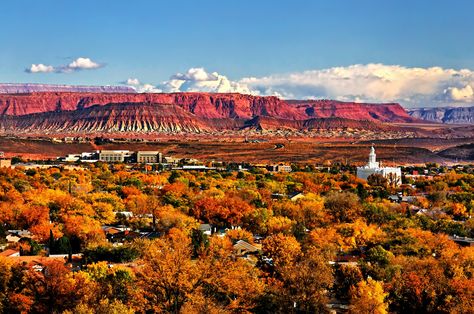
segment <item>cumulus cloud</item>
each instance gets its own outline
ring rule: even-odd
[[[96,69],[101,67],[102,65],[93,61],[89,58],[86,58],[80,57],[68,64],[68,65],[64,68],[68,70],[75,71],[89,69]]]
[[[199,67],[190,69],[186,72],[173,75],[168,80],[154,86],[150,84],[142,84],[136,79],[129,79],[126,84],[134,87],[138,90],[146,91],[145,86],[167,92],[193,92],[197,91],[223,93],[234,92],[258,95],[273,95],[288,99],[333,99],[345,101],[370,102],[398,102],[407,107],[454,105],[464,105],[474,102],[474,72],[467,69],[457,70],[438,67],[423,68],[415,67],[407,67],[396,65],[370,64],[362,65],[358,64],[349,66],[265,76],[261,77],[248,77],[237,80],[231,80],[224,75],[216,72],[209,72]]]
[[[137,92],[142,93],[160,93],[163,91],[152,84],[142,83],[139,79],[135,78],[129,78],[125,81],[120,83],[127,85],[135,89]]]
[[[461,88],[451,87],[450,87],[445,90],[445,94],[448,98],[449,100],[458,101],[473,101],[474,99],[474,91],[470,84],[465,86]]]
[[[52,73],[50,72],[59,73],[69,73],[84,70],[88,70],[97,69],[103,67],[104,65],[93,61],[89,58],[79,57],[68,64],[56,66],[40,64],[33,64],[25,70],[28,73]]]
[[[151,84],[145,84],[134,78],[130,78],[121,83],[133,87],[139,92],[202,92],[225,93],[257,94],[259,91],[250,90],[247,85],[234,81],[229,80],[227,77],[216,72],[209,73],[203,68],[191,68],[185,73],[179,73],[172,75],[168,81],[165,81],[155,86]]]
[[[209,73],[203,68],[191,68],[185,73],[178,73],[172,76],[169,81],[165,81],[159,85],[165,92],[195,92],[200,91],[204,92],[227,93],[231,93],[233,92],[247,94],[254,94],[258,92],[249,89],[247,85],[234,81],[229,80],[227,77],[216,72]]]
[[[137,86],[141,84],[139,80],[136,78],[129,78],[124,82],[123,82],[124,84],[132,86]]]
[[[190,68],[186,73],[182,74],[183,73],[178,73],[172,76],[172,79],[188,81],[214,81],[218,78],[217,73],[209,73],[203,68]]]
[[[32,64],[30,67],[25,70],[26,72],[31,73],[45,73],[54,72],[54,67],[49,65],[39,64]]]
[[[458,101],[469,101],[470,84],[474,84],[474,72],[467,70],[444,69],[439,67],[423,68],[410,68],[397,65],[367,64],[308,71],[286,74],[272,75],[258,78],[254,77],[244,78],[239,82],[264,94],[278,95],[287,98],[327,98],[352,101],[387,102],[400,102],[405,105],[410,106],[430,105],[434,103],[440,103],[447,100],[446,95],[452,96],[449,100]]]
[[[162,89],[158,88],[155,86],[151,84],[143,84],[139,86],[138,86],[136,90],[141,93],[162,93],[163,91]]]

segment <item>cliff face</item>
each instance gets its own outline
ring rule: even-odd
[[[41,93],[9,94],[0,94],[0,131],[4,133],[38,133],[51,134],[76,133],[129,132],[134,133],[157,132],[161,133],[187,132],[196,133],[231,130],[236,131],[248,128],[274,130],[288,129],[293,130],[341,129],[347,128],[351,129],[384,131],[389,129],[382,122],[407,122],[414,121],[399,104],[358,104],[324,100],[314,101],[285,101],[275,97],[266,97],[229,93],[225,94],[197,93],[144,94],[134,93],[97,93],[43,92]]]
[[[399,104],[373,104],[351,103],[325,100],[311,101],[284,101],[276,97],[265,97],[230,93],[226,94],[196,93],[147,94],[129,93],[66,93],[44,92],[46,93],[8,94],[0,95],[0,114],[7,115],[24,115],[28,114],[55,111],[66,111],[82,109],[97,105],[105,105],[111,103],[141,103],[174,104],[199,117],[211,119],[222,118],[247,119],[257,116],[275,117],[284,119],[303,120],[310,118],[322,118],[337,117],[358,120],[364,120],[386,122],[408,122],[413,120]]]
[[[288,103],[296,107],[300,112],[304,112],[308,117],[323,118],[336,117],[357,120],[364,120],[386,122],[411,122],[414,120],[398,103],[376,104],[344,102],[329,100],[303,101],[295,100],[293,101],[288,101]]]
[[[184,132],[197,133],[212,130],[210,125],[177,105],[167,105],[135,103],[121,103],[119,104],[110,104],[103,106],[94,106],[73,111],[62,111],[40,113],[18,116],[6,116],[0,117],[0,131],[8,133],[14,130],[20,133],[34,133],[40,131],[46,134],[63,133],[116,133],[130,132],[134,133],[147,132]]]
[[[9,115],[24,115],[34,113],[57,111],[67,111],[87,108],[96,105],[105,105],[111,103],[144,103],[175,104],[199,117],[208,118],[248,118],[258,115],[283,116],[293,119],[304,119],[305,115],[276,97],[261,97],[248,95],[234,94],[185,93],[160,94],[116,93],[49,93],[14,94],[0,95],[0,114]]]
[[[407,112],[414,118],[435,122],[441,123],[454,124],[474,124],[474,106],[472,107],[455,107],[457,108],[449,107],[427,108],[421,108],[411,109]]]
[[[238,131],[246,129],[263,130],[289,130],[298,131],[322,129],[324,130],[353,129],[377,131],[386,131],[395,129],[382,124],[370,121],[362,121],[340,118],[314,118],[303,120],[286,119],[263,116],[256,116],[250,119],[230,118],[202,118],[177,105],[170,104],[136,103],[103,104],[75,110],[47,112],[16,116],[8,115],[0,116],[0,133],[31,134],[53,135],[58,134],[89,134],[112,133],[116,134],[131,133],[195,133],[208,133],[218,131]]]

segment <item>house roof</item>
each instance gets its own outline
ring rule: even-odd
[[[210,224],[200,224],[199,229],[200,230],[202,231],[211,230],[212,228]]]
[[[289,199],[294,201],[304,197],[306,196],[301,192],[296,192],[294,193],[293,193],[289,195]]]
[[[255,246],[243,240],[240,240],[236,242],[233,247],[235,251],[236,250],[251,252],[257,252],[258,250],[259,249]]]
[[[19,251],[17,251],[12,249],[8,249],[0,253],[0,256],[4,256],[8,257],[10,256],[19,254]]]
[[[102,228],[105,233],[114,234],[118,233],[122,231],[121,229],[113,226],[102,226]]]
[[[43,265],[43,264],[48,262],[49,261],[56,260],[65,261],[65,257],[61,255],[55,256],[40,256],[36,255],[38,256],[11,256],[10,259],[15,262],[18,263],[26,263],[26,264],[31,266],[36,265]],[[74,255],[72,256],[73,262],[78,262],[82,257]]]

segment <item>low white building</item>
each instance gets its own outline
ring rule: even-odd
[[[132,153],[133,152],[131,152],[127,150],[101,150],[99,153],[99,161],[106,162],[125,162],[125,159],[130,157]]]
[[[369,162],[365,166],[361,167],[357,167],[357,177],[366,180],[370,175],[375,174],[379,174],[386,178],[390,184],[397,185],[401,185],[401,169],[398,167],[380,167],[379,162],[376,161],[376,156],[374,147],[372,145],[369,157]]]

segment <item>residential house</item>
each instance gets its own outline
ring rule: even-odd
[[[212,226],[209,224],[200,224],[199,229],[203,234],[210,235],[212,234]]]
[[[259,250],[256,246],[249,243],[243,240],[238,240],[233,246],[233,250],[237,256],[245,256],[249,254],[254,254],[259,252]]]
[[[305,197],[305,195],[301,192],[297,192],[293,193],[289,195],[289,199],[294,202]]]

